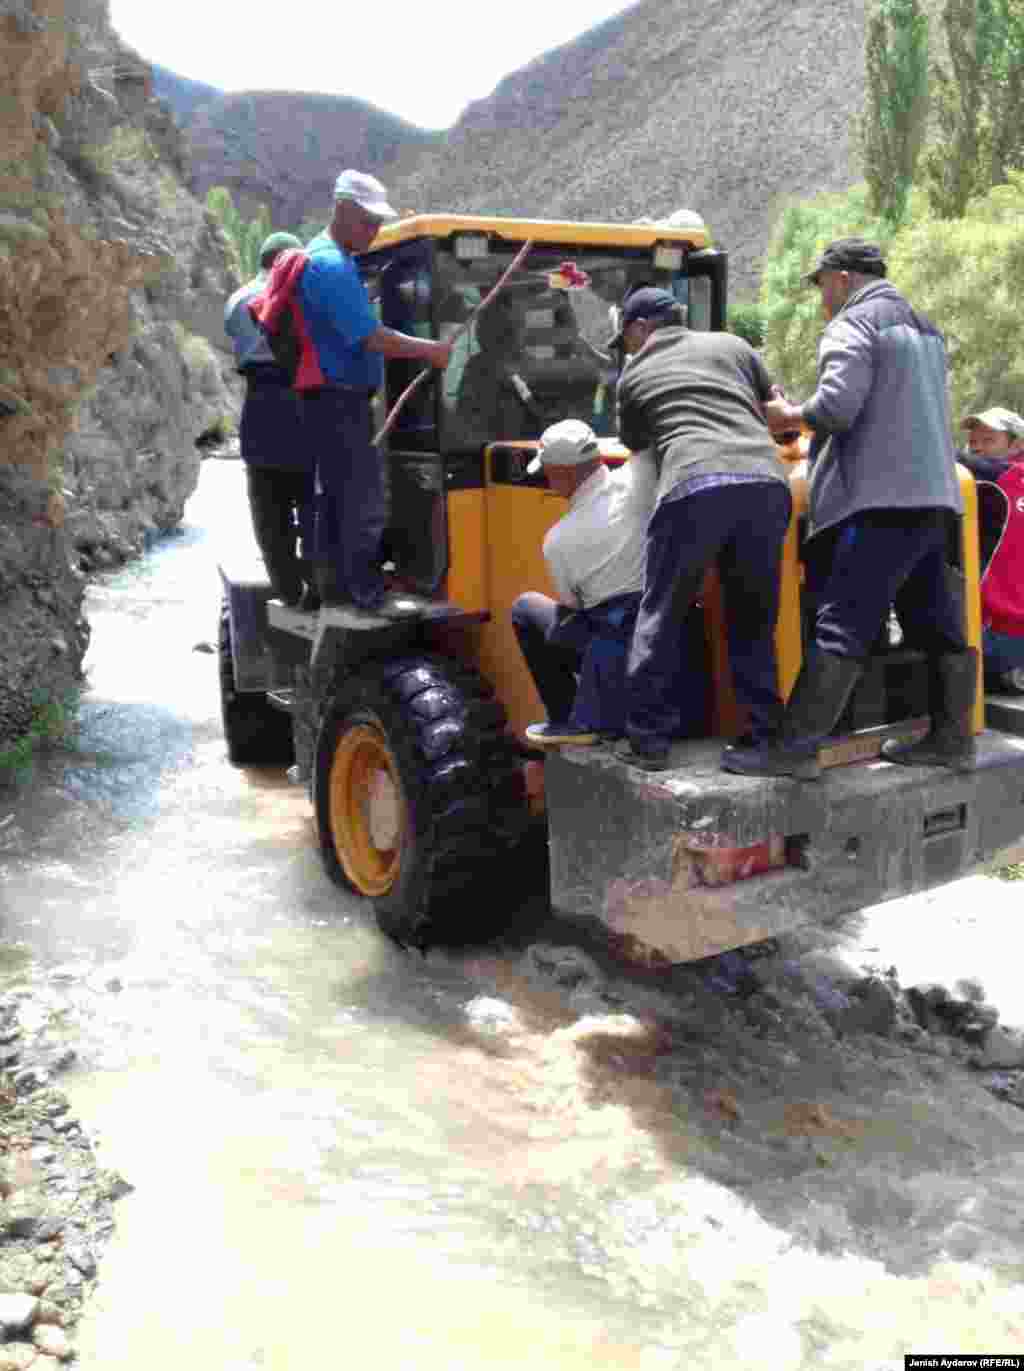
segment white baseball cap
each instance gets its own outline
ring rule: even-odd
[[[348,169],[340,173],[335,183],[334,194],[335,201],[342,200],[351,200],[362,208],[366,213],[381,220],[398,218],[397,213],[387,201],[387,192],[383,184],[370,174]]]
[[[539,452],[526,468],[528,474],[535,474],[544,466],[576,466],[600,457],[599,441],[593,431],[583,420],[567,419],[550,426],[541,434]]]
[[[963,421],[963,427],[970,428],[979,423],[998,432],[1003,432],[1017,438],[1024,438],[1024,418],[1015,412],[1003,407],[994,407],[980,413],[968,415]]]

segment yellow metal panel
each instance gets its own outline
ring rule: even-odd
[[[525,591],[538,591],[555,598],[556,592],[550,581],[542,551],[544,535],[566,513],[567,501],[542,489],[495,485],[487,487],[488,546],[487,550],[492,618],[480,631],[480,670],[493,684],[516,732],[521,734],[529,723],[544,720],[545,713],[521,654],[510,619],[511,604]]]
[[[427,237],[446,238],[456,232],[485,233],[519,243],[531,238],[539,244],[565,245],[652,247],[658,242],[685,243],[696,249],[708,247],[712,239],[706,228],[675,227],[664,224],[615,224],[599,222],[567,222],[464,215],[416,215],[384,225],[371,245],[370,252],[408,240]]]
[[[957,470],[964,507],[964,516],[961,522],[961,566],[965,579],[965,628],[968,644],[978,649],[978,680],[973,713],[973,731],[978,734],[984,727],[985,710],[981,645],[980,548],[978,524],[978,501],[974,478],[966,468],[957,464]]]
[[[487,540],[486,503],[484,488],[451,491],[447,498],[449,565],[445,593],[447,599],[467,610],[479,612],[490,609],[485,549]]]

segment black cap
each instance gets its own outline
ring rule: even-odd
[[[858,237],[848,237],[831,242],[824,249],[814,269],[804,277],[805,283],[817,285],[819,274],[825,270],[848,271],[868,276],[884,277],[886,273],[886,264],[879,245]]]
[[[673,310],[679,308],[679,303],[671,292],[657,287],[640,287],[628,295],[621,309],[619,330],[608,343],[608,347],[622,346],[624,328],[639,319],[655,319],[665,317]]]

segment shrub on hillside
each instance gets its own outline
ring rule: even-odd
[[[1010,183],[995,187],[968,207],[963,219],[943,220],[922,214],[913,217],[895,239],[890,252],[889,270],[894,283],[946,333],[950,354],[952,406],[955,421],[968,412],[998,404],[1024,412],[1024,314],[1021,303],[1021,282],[1024,278],[1024,173],[1010,173]]]
[[[742,338],[755,348],[763,347],[765,340],[765,327],[763,309],[757,300],[740,300],[729,304],[726,327],[728,331]]]
[[[883,243],[891,281],[946,334],[950,352],[950,379],[954,417],[996,403],[1024,412],[1024,315],[1020,303],[1020,282],[1024,277],[1024,173],[1011,173],[1009,183],[996,187],[969,205],[963,218],[949,221],[933,217],[923,193],[912,194],[903,227],[892,237],[868,211],[864,186],[787,207],[769,245],[760,301],[766,321],[766,359],[770,369],[794,399],[806,399],[814,388],[817,345],[823,323],[818,292],[799,283],[823,245],[832,238],[857,233]]]

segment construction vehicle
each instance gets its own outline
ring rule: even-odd
[[[706,736],[674,744],[671,770],[651,775],[632,768],[607,746],[562,749],[540,762],[523,748],[524,727],[545,716],[510,626],[510,606],[523,590],[551,590],[542,555],[543,537],[565,507],[528,468],[544,426],[572,416],[592,424],[610,464],[630,459],[614,436],[615,364],[605,351],[610,311],[638,284],[657,284],[675,293],[692,329],[722,329],[726,321],[727,259],[695,215],[662,224],[563,223],[451,215],[410,217],[384,227],[359,266],[383,324],[422,337],[459,339],[447,372],[415,391],[383,445],[391,509],[382,553],[399,585],[422,598],[419,615],[399,622],[333,608],[308,615],[274,602],[262,568],[225,567],[220,649],[223,714],[229,754],[238,763],[289,763],[309,785],[324,860],[331,878],[372,900],[382,929],[406,945],[434,937],[467,881],[519,845],[532,824],[546,822],[554,909],[598,921],[612,936],[678,962],[764,939],[811,917],[824,918],[949,880],[998,855],[1012,856],[1024,833],[1024,742],[1010,731],[1024,712],[1005,701],[999,729],[985,728],[983,698],[977,705],[978,769],[968,774],[891,765],[878,759],[882,740],[927,731],[927,673],[922,657],[885,639],[822,755],[826,776],[819,784],[730,776],[717,767],[722,740],[743,731],[729,676],[724,626],[728,610],[713,572],[694,611],[693,666],[709,684]],[[802,603],[801,539],[807,498],[798,444],[781,451],[793,464],[794,514],[785,546],[777,639],[780,689],[785,696],[798,674],[808,627]],[[965,509],[948,557],[963,582],[967,636],[976,646],[980,633],[977,509],[972,478],[960,469]],[[413,363],[391,360],[377,405],[378,424],[418,369]],[[463,325],[527,241],[530,254],[495,299],[460,335]]]

